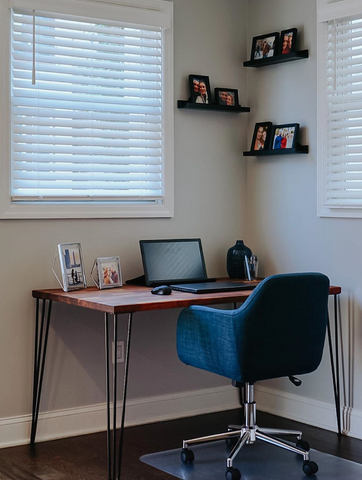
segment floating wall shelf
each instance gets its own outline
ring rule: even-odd
[[[281,149],[271,150],[263,150],[247,151],[242,154],[245,156],[262,156],[279,155],[302,154],[308,154],[309,150],[309,146],[307,145],[301,145],[297,143],[297,144],[296,148]]]
[[[276,64],[305,59],[309,57],[309,50],[299,50],[301,51],[292,52],[282,55],[276,55],[272,57],[269,57],[257,60],[246,61],[242,64],[246,67],[250,67],[257,68]]]
[[[236,107],[220,105],[212,104],[206,104],[190,102],[185,100],[178,100],[177,105],[178,109],[185,109],[206,110],[223,111],[233,113],[250,112],[250,107],[234,106]]]

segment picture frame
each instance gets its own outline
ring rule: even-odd
[[[270,142],[272,130],[272,122],[261,122],[255,124],[250,151],[270,150]]]
[[[112,257],[100,257],[95,260],[91,272],[91,276],[96,286],[100,289],[104,289],[118,287],[122,287],[123,285],[122,277],[121,272],[120,260],[119,256],[114,256]],[[94,272],[96,270],[97,278],[94,277]]]
[[[272,32],[272,33],[256,36],[258,37],[253,37],[251,55],[251,61],[257,61],[263,59],[272,57],[278,54],[279,50],[279,32]]]
[[[282,149],[280,150],[287,149],[291,149],[296,148],[298,132],[299,132],[299,123],[291,123],[289,124],[274,125],[272,129],[271,142],[271,150]]]
[[[215,104],[217,105],[221,105],[233,107],[239,106],[238,90],[236,89],[224,88],[215,88]]]
[[[212,104],[212,100],[211,93],[209,78],[208,76],[199,75],[195,74],[189,74],[190,96],[190,101],[194,103],[207,104]]]
[[[74,290],[83,289],[87,287],[86,279],[81,248],[81,243],[68,243],[66,244],[58,244],[58,253],[63,284],[62,286],[64,291],[66,292]]]
[[[296,50],[297,32],[297,28],[289,28],[291,29],[284,30],[281,32],[280,37],[280,54],[282,55],[297,51]]]

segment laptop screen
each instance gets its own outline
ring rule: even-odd
[[[140,245],[146,283],[149,286],[174,283],[182,283],[194,281],[203,281],[207,279],[206,268],[200,239],[181,239],[177,240],[141,240]]]

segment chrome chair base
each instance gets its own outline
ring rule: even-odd
[[[192,463],[194,459],[194,454],[188,447],[195,444],[225,439],[229,445],[233,445],[233,440],[237,439],[226,461],[227,470],[226,475],[227,480],[240,480],[240,473],[237,469],[233,468],[233,463],[241,448],[246,444],[253,444],[257,439],[271,444],[302,456],[304,461],[303,470],[306,475],[312,475],[318,471],[318,467],[316,463],[310,461],[309,454],[309,444],[302,440],[302,431],[267,428],[258,427],[255,422],[256,418],[256,404],[254,401],[254,385],[246,384],[246,401],[244,405],[245,419],[245,423],[243,426],[235,425],[228,425],[228,432],[200,437],[183,441],[183,446],[181,456],[183,463]],[[297,437],[296,447],[290,444],[272,436],[272,435],[293,436]]]

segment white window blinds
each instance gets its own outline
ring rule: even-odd
[[[109,20],[96,20],[72,15],[25,11],[16,8],[12,11],[11,98],[12,139],[11,144],[11,201],[101,201],[161,202],[164,195],[163,122],[162,28],[157,27],[136,27]],[[32,85],[33,74],[36,81]]]
[[[326,85],[325,91],[326,113],[326,137],[324,153],[323,191],[323,206],[331,210],[336,209],[357,209],[362,208],[362,15],[352,18],[326,21],[326,52],[325,79]]]

